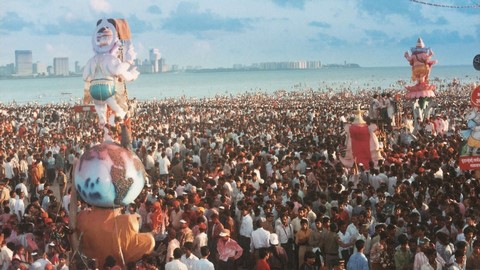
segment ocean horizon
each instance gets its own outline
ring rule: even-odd
[[[411,69],[408,65],[400,67],[371,67],[349,68],[327,68],[312,70],[271,70],[239,71],[235,70],[183,72],[175,72],[151,74],[141,74],[137,80],[127,83],[130,98],[134,97],[141,101],[186,97],[187,98],[206,98],[218,95],[235,95],[254,92],[271,93],[280,90],[290,91],[308,89],[316,91],[351,91],[355,92],[364,89],[374,89],[381,91],[388,89],[400,89],[404,88],[397,82],[404,81],[408,84],[414,84],[410,81]],[[62,77],[26,78],[4,79],[0,80],[0,103],[15,103],[19,104],[32,103],[46,104],[53,103],[79,103],[83,95],[83,81],[81,76]],[[434,66],[430,76],[432,84],[445,84],[457,78],[462,83],[480,83],[480,73],[471,66]]]

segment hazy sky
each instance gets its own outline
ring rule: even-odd
[[[471,65],[473,57],[480,52],[480,9],[463,9],[445,8],[419,4],[408,0],[201,0],[194,1],[156,0],[0,0],[0,66],[14,62],[15,49],[32,50],[34,62],[39,61],[51,66],[53,57],[69,57],[71,66],[77,60],[83,65],[93,54],[90,41],[98,18],[126,18],[133,33],[133,42],[140,59],[148,58],[148,49],[158,48],[169,65],[215,67],[230,67],[235,64],[248,64],[262,62],[309,60],[320,60],[324,63],[341,63],[345,61],[366,66],[398,66],[409,65],[403,57],[404,52],[414,46],[418,37],[422,37],[426,45],[433,49],[440,65]],[[479,1],[467,0],[424,0],[436,4],[459,5],[472,5]]]

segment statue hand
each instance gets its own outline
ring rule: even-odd
[[[134,78],[134,79],[138,78],[139,74],[141,73],[138,71],[136,66],[134,66],[130,71],[132,74]]]

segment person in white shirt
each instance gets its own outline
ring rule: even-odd
[[[153,176],[155,172],[155,161],[153,157],[153,152],[150,148],[150,150],[147,150],[147,155],[145,159],[145,169],[147,173],[151,176]]]
[[[178,240],[176,238],[177,234],[175,230],[176,229],[170,228],[168,231],[168,235],[167,235],[169,243],[168,241],[168,243],[166,257],[166,262],[169,262],[175,259],[174,252],[175,250],[180,248],[180,244]],[[181,256],[181,251],[180,249],[180,254],[178,257],[179,260]]]
[[[181,262],[183,263],[187,266],[188,270],[193,270],[193,268],[197,261],[199,260],[197,256],[196,256],[192,253],[193,249],[194,246],[192,242],[185,242],[184,246],[185,254],[182,255],[180,259]]]
[[[69,209],[70,207],[69,206],[71,198],[71,187],[69,187],[67,191],[67,194],[64,195],[62,199],[62,207],[66,210],[67,214],[69,213],[70,209]]]
[[[173,252],[173,260],[169,262],[165,265],[165,270],[188,270],[187,266],[179,260],[182,256],[182,252],[180,248],[176,248]]]
[[[26,198],[29,198],[29,195],[27,187],[24,183],[26,178],[22,177],[19,179],[19,183],[16,185],[14,190],[20,189],[24,194],[25,199]]]
[[[9,267],[12,260],[13,255],[13,251],[9,249],[6,245],[6,241],[5,241],[3,233],[0,233],[0,243],[1,247],[0,252],[0,270],[7,270]]]
[[[19,191],[16,200],[14,210],[14,212],[17,216],[19,221],[21,221],[25,212],[25,201],[24,203],[25,194],[21,191]]]
[[[158,159],[157,160],[159,168],[159,173],[161,178],[164,179],[168,176],[171,163],[167,156],[165,152],[162,152]]]
[[[203,223],[203,222],[199,224],[198,228],[200,233],[195,236],[193,244],[194,244],[194,254],[198,257],[203,257],[202,253],[201,252],[202,247],[207,246],[208,246],[208,236],[206,233],[207,228],[206,223]]]
[[[251,237],[250,252],[255,253],[258,259],[258,250],[262,248],[266,248],[270,247],[270,241],[269,243],[270,236],[270,232],[264,229],[261,225],[262,222],[260,218],[256,221],[256,225],[257,229],[252,232]]]
[[[202,256],[200,260],[196,261],[195,265],[193,266],[193,270],[215,270],[215,268],[212,262],[211,262],[207,259],[210,254],[210,252],[207,246],[204,246],[200,248],[201,254]]]
[[[3,164],[5,172],[5,178],[9,180],[12,180],[15,175],[14,170],[12,163],[11,157],[7,157],[6,161]]]
[[[239,231],[239,236],[238,243],[242,249],[246,251],[250,249],[251,235],[253,231],[253,220],[250,214],[250,208],[246,205],[242,210],[242,216],[241,223]],[[243,263],[243,266],[248,266],[250,263],[248,257],[249,253],[247,252],[243,252],[242,256],[240,261]]]

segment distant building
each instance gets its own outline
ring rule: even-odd
[[[76,74],[81,74],[82,72],[82,67],[80,65],[79,61],[75,61],[75,63],[74,70]]]
[[[68,57],[55,57],[54,60],[54,75],[57,76],[68,76],[70,75],[69,66],[69,61]]]
[[[150,49],[149,53],[150,63],[151,64],[153,65],[153,73],[157,73],[160,72],[161,68],[161,65],[159,68],[159,60],[161,59],[161,55],[158,49],[154,48],[155,49]]]
[[[37,75],[41,75],[43,76],[47,75],[47,69],[46,65],[40,62],[37,62],[33,64],[33,74]]]
[[[137,64],[137,68],[139,72],[145,74],[149,74],[154,72],[154,65],[148,60],[146,59],[142,62],[139,61]]]
[[[308,61],[307,64],[307,69],[318,69],[322,68],[322,66],[321,61]]]
[[[54,70],[53,66],[47,66],[47,75],[49,76],[53,76],[54,74]]]
[[[266,70],[293,70],[302,69],[300,70],[307,69],[318,69],[322,68],[321,62],[319,61],[305,61],[301,60],[303,61],[280,62],[265,62],[257,64],[252,65],[252,68],[256,68]]]
[[[166,59],[164,58],[160,58],[158,62],[158,64],[160,68],[160,72],[168,72],[169,70],[168,71],[168,66],[166,64]]]
[[[12,63],[4,66],[0,66],[0,76],[10,76],[15,73],[15,65]]]
[[[16,74],[19,76],[29,76],[33,74],[32,57],[32,51],[30,50],[16,50],[15,53],[15,60]]]

